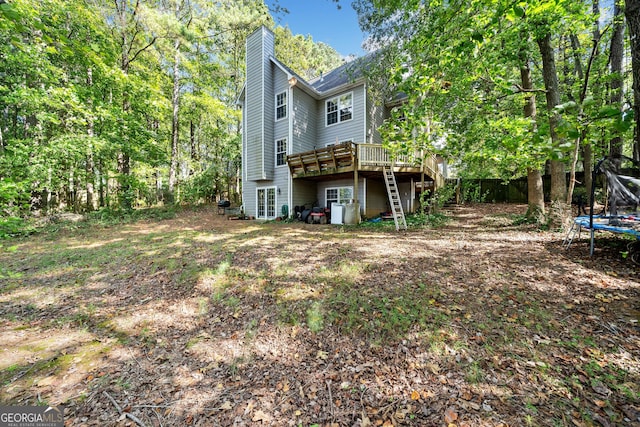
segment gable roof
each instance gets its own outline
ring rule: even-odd
[[[328,73],[320,76],[308,82],[296,73],[290,68],[274,57],[270,57],[271,61],[285,72],[289,80],[294,76],[296,86],[302,89],[310,95],[317,99],[322,99],[334,93],[345,90],[351,87],[362,83],[364,78],[360,64],[364,62],[359,59],[342,65],[332,70]]]
[[[269,56],[269,60],[286,74],[288,79],[292,85],[297,87],[304,91],[315,99],[323,99],[361,84],[364,80],[363,68],[373,59],[374,54],[369,54],[364,56],[343,64],[327,73],[316,78],[310,81],[306,80],[274,56]],[[236,100],[236,105],[241,105],[245,97],[246,81]]]
[[[353,83],[363,78],[362,67],[358,66],[364,61],[357,60],[343,64],[325,75],[319,76],[310,82],[311,86],[320,93],[328,92],[339,87]]]

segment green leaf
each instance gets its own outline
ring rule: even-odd
[[[13,21],[17,21],[20,19],[20,15],[14,8],[11,4],[7,3],[4,3],[0,4],[0,10],[4,16],[8,19]]]
[[[614,117],[620,115],[621,115],[621,113],[620,109],[613,106],[603,106],[598,112],[599,115],[603,117]]]
[[[513,8],[515,15],[521,18],[524,17],[525,13],[525,9],[521,6],[519,5],[515,5]]]

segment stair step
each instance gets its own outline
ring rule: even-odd
[[[395,176],[392,169],[384,168],[383,170],[390,206],[396,227],[398,231],[402,228],[406,231],[407,227],[406,221],[402,207],[401,200],[398,191]]]

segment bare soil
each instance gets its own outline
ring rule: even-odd
[[[66,404],[66,424],[72,426],[572,426],[640,426],[640,271],[625,256],[627,239],[599,234],[593,258],[588,253],[586,233],[568,249],[562,248],[563,233],[540,231],[529,225],[514,225],[514,214],[524,213],[525,206],[488,204],[447,208],[451,221],[440,228],[416,228],[405,232],[280,222],[232,221],[216,214],[215,208],[187,210],[170,220],[141,222],[117,227],[69,228],[56,233],[0,242],[0,401],[3,405]]]

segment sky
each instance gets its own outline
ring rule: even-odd
[[[364,37],[359,27],[357,15],[351,6],[351,0],[340,0],[341,9],[338,9],[336,3],[331,0],[279,0],[278,3],[290,12],[286,14],[280,14],[274,17],[277,25],[289,27],[293,34],[311,35],[314,41],[328,44],[345,57],[351,54],[362,57],[365,53],[361,47]],[[265,1],[270,7],[274,2],[274,0]]]

